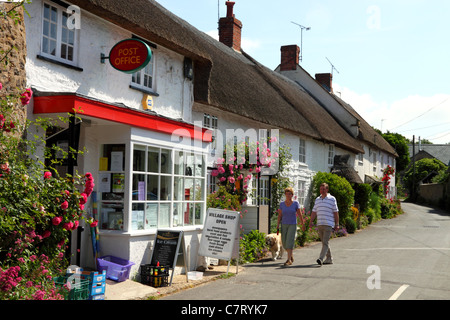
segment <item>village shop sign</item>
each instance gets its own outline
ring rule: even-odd
[[[111,66],[117,70],[126,73],[131,74],[136,72],[140,70],[146,66],[150,62],[152,55],[152,53],[148,45],[144,42],[140,40],[136,39],[126,39],[119,42],[110,50],[109,57],[105,57],[102,53],[101,57],[101,61],[103,64],[105,59],[109,59]]]

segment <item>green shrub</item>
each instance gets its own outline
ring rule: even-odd
[[[371,224],[374,220],[375,216],[375,212],[373,208],[368,208],[365,213],[365,217],[366,216],[368,220],[368,224]]]
[[[355,232],[357,228],[357,224],[356,222],[352,217],[348,216],[349,217],[346,217],[344,221],[344,225],[348,233],[353,233]]]
[[[390,200],[383,198],[381,201],[381,217],[384,219],[389,219],[393,218],[398,215],[403,213],[401,206],[400,201],[396,200]]]
[[[372,189],[370,185],[368,184],[357,184],[355,187],[355,196],[354,200],[355,204],[359,204],[359,211],[364,213],[367,209],[369,204],[370,194],[372,193]]]
[[[306,228],[303,232],[301,229],[297,231],[296,245],[303,247],[306,243],[308,243],[316,241],[320,241],[320,238],[318,232],[317,227],[310,228],[312,229]]]
[[[237,195],[230,194],[227,190],[225,186],[219,186],[219,190],[215,191],[207,196],[207,208],[217,208],[227,210],[237,211],[241,211],[241,205],[239,201],[239,196]]]
[[[240,242],[240,263],[251,263],[256,261],[264,257],[268,251],[267,246],[265,242],[265,234],[257,230],[252,230],[251,232],[243,236]]]
[[[381,198],[376,192],[372,192],[369,197],[369,208],[371,209],[372,213],[372,222],[375,222],[381,219]]]

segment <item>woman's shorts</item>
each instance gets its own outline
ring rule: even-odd
[[[281,232],[282,244],[285,249],[292,249],[294,248],[296,235],[297,225],[293,224],[282,224],[281,228]]]

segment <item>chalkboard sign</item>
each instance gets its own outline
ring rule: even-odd
[[[185,267],[187,271],[186,265],[186,261],[184,251],[184,242],[183,231],[173,230],[157,230],[157,232],[152,253],[151,264],[152,266],[156,266],[158,262],[162,266],[168,267],[174,269],[176,265],[178,256],[183,255]],[[173,270],[172,273],[170,284],[172,283],[173,274]]]

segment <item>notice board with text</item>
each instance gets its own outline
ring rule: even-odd
[[[230,260],[233,258],[237,258],[239,254],[239,222],[240,212],[213,208],[208,208],[198,254],[202,256],[226,260]]]

